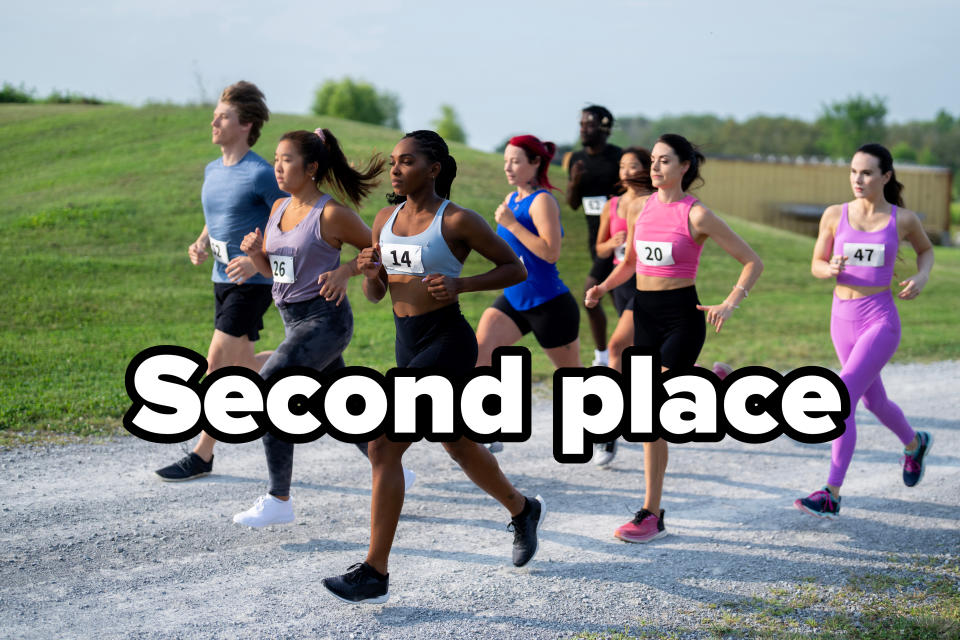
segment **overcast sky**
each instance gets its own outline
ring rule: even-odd
[[[927,0],[851,2],[836,0],[718,2],[714,0],[550,2],[483,0],[470,3],[427,1],[407,3],[381,1],[268,3],[246,0],[212,3],[201,0],[162,0],[158,2],[50,0],[7,5],[0,28],[0,79],[47,93],[54,88],[94,95],[135,105],[150,99],[184,102],[215,98],[223,86],[242,78],[260,85],[273,112],[308,113],[314,91],[324,79],[350,75],[400,95],[404,129],[428,127],[444,101],[455,106],[473,147],[489,150],[509,135],[526,132],[559,142],[575,141],[580,108],[590,103],[605,104],[615,115],[707,113],[743,119],[760,113],[814,119],[824,103],[860,94],[887,98],[888,122],[931,118],[941,108],[960,116],[960,55],[956,42],[960,2]]]

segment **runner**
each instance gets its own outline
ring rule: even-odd
[[[650,151],[639,147],[631,147],[622,151],[619,163],[619,189],[626,189],[622,195],[610,198],[604,206],[596,241],[596,253],[598,258],[603,259],[613,256],[613,264],[618,266],[625,256],[628,224],[627,214],[633,201],[655,191],[650,180]],[[634,273],[628,281],[617,287],[611,292],[614,306],[619,316],[619,320],[608,342],[609,367],[621,372],[621,355],[624,349],[633,344],[633,300],[636,290],[636,277]],[[618,443],[616,439],[610,442],[595,445],[594,463],[598,466],[608,466],[616,456]],[[635,209],[634,214],[640,211]]]
[[[357,261],[365,277],[362,288],[370,301],[379,301],[390,291],[395,318],[397,367],[405,368],[429,367],[452,378],[468,376],[475,368],[477,343],[473,331],[460,312],[457,294],[473,291],[502,289],[521,282],[527,276],[523,266],[505,241],[498,237],[481,216],[447,200],[457,166],[442,138],[434,132],[421,130],[407,134],[395,147],[391,156],[392,205],[379,211],[373,227],[374,248],[364,249]],[[325,587],[339,599],[356,603],[379,603],[388,600],[388,559],[404,499],[400,459],[411,443],[393,441],[384,436],[370,442],[369,450],[373,471],[370,545],[365,562],[351,566],[346,574],[322,580]],[[541,498],[529,499],[518,492],[502,473],[494,456],[481,445],[466,437],[442,445],[472,481],[502,504],[509,511],[514,532],[513,562],[517,567],[527,564],[538,551],[537,531],[547,511]],[[472,249],[496,265],[488,272],[471,277],[459,278],[463,263]]]
[[[341,204],[320,189],[323,183],[334,186],[356,206],[377,183],[376,177],[383,171],[384,160],[376,155],[362,172],[352,169],[333,134],[327,128],[314,131],[294,131],[283,134],[277,147],[274,168],[277,184],[292,195],[276,201],[263,233],[257,228],[243,239],[241,249],[249,256],[261,274],[273,276],[272,296],[284,322],[285,338],[259,372],[264,381],[285,367],[304,366],[328,373],[343,367],[342,353],[352,336],[353,320],[346,290],[349,277],[359,274],[355,260],[340,264],[341,247],[346,243],[361,249],[370,246],[370,230],[355,211]],[[294,445],[267,433],[263,437],[269,475],[269,490],[251,508],[234,516],[234,522],[254,527],[293,522],[294,517],[290,491]]]
[[[662,371],[694,366],[705,339],[704,313],[718,333],[755,284],[764,268],[759,257],[724,221],[686,192],[699,177],[699,167],[704,161],[703,155],[683,137],[675,134],[663,134],[652,149],[651,180],[657,192],[635,200],[631,208],[640,208],[638,215],[627,214],[636,221],[628,230],[629,244],[624,258],[607,279],[587,292],[586,305],[595,305],[603,294],[626,282],[635,269],[637,289],[634,302],[634,345],[660,353]],[[645,504],[632,521],[618,528],[614,535],[627,542],[647,542],[665,535],[664,512],[660,507],[668,454],[665,440],[644,443]],[[700,305],[694,284],[703,244],[710,237],[724,250],[743,265],[738,281],[724,301],[715,305]]]
[[[917,432],[910,426],[901,409],[887,398],[879,373],[896,351],[901,337],[900,321],[890,287],[901,240],[909,241],[917,255],[917,274],[898,283],[903,288],[896,296],[904,300],[915,299],[927,283],[934,261],[932,246],[915,212],[903,208],[902,185],[897,181],[890,152],[878,143],[861,146],[852,158],[850,179],[854,194],[854,201],[828,207],[822,216],[811,267],[814,276],[823,279],[836,278],[831,315],[831,336],[842,367],[840,375],[849,392],[851,408],[844,433],[832,442],[832,456],[826,487],[794,502],[802,512],[825,518],[837,518],[840,508],[840,488],[854,452],[857,436],[855,413],[859,401],[899,438],[904,446],[903,479],[906,486],[913,487],[922,479],[933,438],[928,432]]]
[[[212,275],[215,298],[215,328],[207,356],[207,374],[226,366],[239,366],[258,371],[270,355],[269,351],[255,354],[254,344],[263,328],[262,318],[271,302],[271,279],[259,274],[252,261],[240,251],[240,243],[246,234],[265,225],[273,203],[285,195],[278,187],[270,164],[251,150],[269,116],[263,93],[252,83],[242,81],[224,88],[211,120],[212,142],[221,147],[222,156],[206,166],[201,197],[206,224],[195,242],[188,247],[188,254],[193,265],[201,265],[212,252],[214,259]],[[215,440],[203,431],[192,452],[178,461],[155,472],[162,481],[184,481],[209,475],[212,471]]]
[[[617,192],[618,166],[621,153],[620,148],[606,143],[615,120],[612,115],[605,107],[593,105],[582,110],[580,124],[580,137],[584,149],[575,152],[570,156],[567,202],[574,211],[583,205],[588,231],[588,246],[592,260],[592,265],[583,290],[588,290],[606,278],[613,268],[612,257],[600,258],[596,252],[596,242],[602,210],[609,197]],[[609,361],[607,346],[607,320],[600,303],[593,307],[586,307],[592,335],[596,348],[593,366],[607,366]]]

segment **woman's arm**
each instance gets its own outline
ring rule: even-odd
[[[547,193],[536,196],[531,204],[529,212],[538,234],[531,232],[517,221],[512,211],[506,204],[507,200],[500,204],[495,213],[495,218],[498,224],[504,227],[509,231],[528,249],[538,257],[547,262],[554,263],[559,259],[561,248],[561,230],[559,205],[553,196]]]
[[[694,205],[690,213],[690,225],[695,237],[705,236],[711,238],[732,257],[743,265],[740,276],[728,296],[719,305],[697,305],[699,309],[707,312],[707,320],[716,327],[716,332],[719,333],[725,321],[731,317],[734,311],[747,296],[752,289],[763,271],[763,264],[757,253],[719,217],[702,205]]]
[[[585,305],[590,308],[596,306],[603,295],[628,281],[636,269],[636,262],[637,258],[635,244],[632,240],[635,232],[635,223],[649,195],[632,201],[627,218],[628,228],[625,237],[631,239],[627,244],[624,258],[613,270],[604,281],[589,289],[586,294]]]
[[[900,209],[900,214],[907,216],[905,237],[912,245],[917,255],[917,274],[899,283],[904,288],[897,294],[900,299],[911,299],[916,298],[928,282],[934,262],[934,253],[932,244],[926,234],[918,217],[914,212]]]
[[[357,267],[364,277],[362,285],[362,290],[369,301],[376,303],[383,299],[386,295],[389,285],[387,273],[382,264],[379,242],[380,233],[383,226],[389,218],[393,211],[393,207],[384,207],[376,216],[370,238],[371,246],[362,249],[357,258]]]
[[[599,258],[607,258],[612,255],[616,248],[623,244],[626,238],[626,232],[622,231],[613,236],[610,235],[611,204],[614,201],[610,198],[604,205],[602,213],[595,246],[596,253]]]
[[[343,244],[349,244],[361,250],[371,246],[371,231],[355,211],[335,201],[330,201],[324,208],[322,220],[322,237],[327,243],[342,250]],[[322,285],[319,294],[328,301],[335,301],[338,306],[346,296],[347,288],[350,277],[362,273],[357,265],[357,257],[342,264],[335,269],[320,275],[317,282]]]
[[[813,253],[811,265],[811,272],[814,277],[821,279],[835,278],[845,268],[846,256],[832,256],[834,240],[837,226],[843,209],[838,205],[832,205],[826,209],[820,220],[819,230]]]

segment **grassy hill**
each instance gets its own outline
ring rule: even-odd
[[[2,105],[0,109],[0,250],[3,260],[0,301],[0,441],[4,431],[49,430],[88,433],[115,425],[129,403],[122,383],[126,365],[139,350],[158,344],[179,344],[205,354],[212,331],[213,303],[209,264],[194,268],[185,251],[204,225],[199,197],[204,165],[220,153],[210,142],[207,108],[52,105]],[[709,332],[701,363],[722,359],[735,365],[762,364],[782,369],[808,364],[836,365],[827,329],[831,286],[808,275],[812,239],[726,218],[762,256],[768,266],[756,290],[720,336]],[[938,248],[934,278],[918,301],[900,305],[905,330],[897,361],[960,358],[955,312],[960,306],[960,253]],[[351,297],[356,320],[355,336],[345,356],[348,363],[384,370],[393,365],[393,329],[389,303],[369,304],[354,281]],[[461,172],[453,186],[453,199],[492,219],[492,212],[508,190],[499,156],[452,145]],[[389,153],[401,133],[379,127],[326,118],[321,123],[335,131],[350,157],[362,163],[373,150]],[[559,271],[578,299],[588,264],[582,213],[563,209],[566,237]],[[704,252],[698,285],[702,301],[719,302],[735,282],[739,266],[709,242]],[[314,129],[320,122],[316,117],[274,115],[254,151],[271,160],[277,137],[291,128]],[[464,295],[461,304],[473,326],[497,293]],[[275,309],[268,312],[260,348],[273,348],[282,338],[282,325]],[[530,336],[520,343],[532,349],[535,377],[549,380],[551,367]],[[585,315],[580,331],[585,364],[593,358]],[[368,222],[385,201],[377,194],[360,211]],[[470,259],[467,274],[485,268],[481,261]],[[898,275],[907,275],[913,252],[906,252],[908,261],[898,268]],[[554,168],[553,181],[563,188],[565,181]],[[611,331],[615,319],[608,303]]]

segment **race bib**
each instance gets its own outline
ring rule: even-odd
[[[624,243],[614,249],[614,256],[617,262],[622,262],[625,257],[626,247],[626,243]]]
[[[885,245],[874,243],[844,243],[843,248],[843,255],[848,257],[847,266],[879,267],[883,267],[885,259]]]
[[[213,256],[216,261],[226,265],[229,263],[229,259],[227,247],[227,243],[217,240],[210,236],[209,238],[209,242]]]
[[[605,196],[582,197],[582,206],[586,215],[595,216],[601,215],[604,206],[607,201],[607,197]]]
[[[420,275],[424,273],[421,256],[422,247],[420,245],[408,244],[394,244],[388,243],[380,245],[381,257],[384,267],[390,272]]]
[[[637,259],[643,264],[649,266],[669,266],[675,264],[672,254],[672,243],[668,242],[662,242],[638,240],[636,242]]]
[[[291,284],[295,282],[294,262],[294,257],[273,254],[269,254],[269,258],[274,282],[287,284]]]

